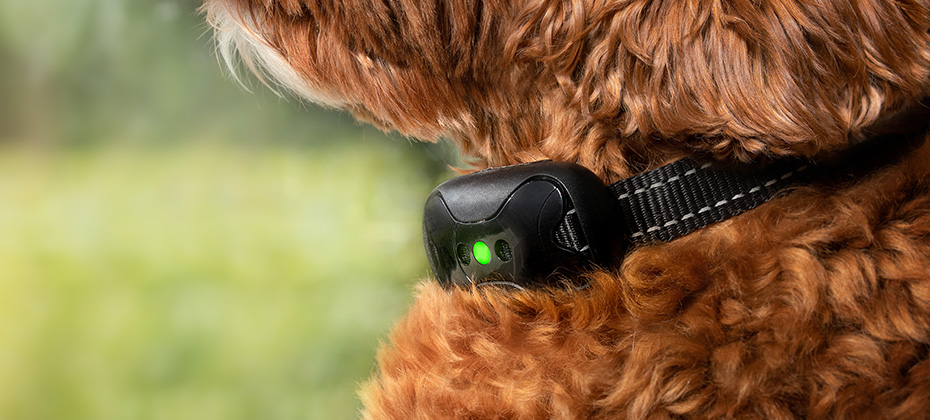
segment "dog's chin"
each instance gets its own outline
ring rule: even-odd
[[[350,105],[347,100],[334,92],[301,76],[281,53],[266,41],[264,35],[266,30],[251,11],[243,9],[232,1],[224,0],[206,0],[201,8],[208,22],[214,29],[217,54],[221,59],[234,79],[245,87],[237,63],[240,62],[264,84],[280,95],[288,93],[301,99],[328,107],[339,108],[346,108]]]

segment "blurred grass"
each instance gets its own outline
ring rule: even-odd
[[[414,171],[396,168],[411,156],[374,143],[367,148],[336,148],[323,153],[194,146],[157,150],[119,149],[58,153],[7,149],[0,156],[0,321],[0,403],[0,418],[16,419],[226,419],[353,418],[356,407],[354,387],[371,371],[375,344],[408,303],[412,280],[425,274],[418,227],[421,202],[431,185]]]
[[[375,347],[410,301],[412,284],[427,273],[419,226],[423,200],[432,186],[448,175],[444,161],[456,161],[447,148],[418,144],[356,125],[349,116],[281,100],[260,86],[249,93],[224,76],[213,54],[208,29],[194,11],[199,2],[183,0],[5,0],[0,7],[0,217],[0,420],[131,419],[354,419],[358,406],[354,388],[373,370]]]

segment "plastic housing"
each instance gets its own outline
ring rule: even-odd
[[[521,287],[550,284],[561,279],[563,274],[578,272],[593,264],[608,265],[616,250],[623,230],[615,221],[619,219],[616,201],[598,177],[582,166],[565,162],[544,161],[489,169],[452,179],[436,187],[426,201],[423,220],[424,242],[431,267],[438,281],[445,287],[456,285],[468,287],[479,284],[500,283]],[[571,225],[586,245],[576,250],[555,239],[556,231],[573,209],[578,222]],[[492,251],[490,261],[483,265],[474,257],[475,243],[481,241]]]

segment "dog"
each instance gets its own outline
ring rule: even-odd
[[[695,156],[726,164],[755,165],[800,158],[816,164],[843,159],[847,169],[791,188],[752,210],[667,242],[646,243],[629,248],[612,263],[577,274],[586,287],[550,286],[521,290],[493,287],[442,287],[430,278],[419,283],[415,302],[379,351],[377,371],[361,390],[364,419],[447,418],[451,419],[766,418],[928,418],[930,411],[930,135],[923,99],[930,91],[930,0],[512,0],[206,0],[202,8],[215,29],[219,52],[233,68],[239,59],[264,80],[309,101],[349,110],[360,120],[426,141],[453,140],[477,169],[550,159],[580,164],[608,184]],[[867,153],[850,153],[861,144],[871,144]]]

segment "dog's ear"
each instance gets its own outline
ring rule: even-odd
[[[515,26],[523,33],[511,39],[508,49],[517,59],[545,64],[573,104],[595,125],[615,128],[620,137],[661,138],[717,154],[749,159],[765,154],[812,154],[842,147],[887,111],[927,92],[930,72],[930,14],[927,0],[846,0],[811,2],[795,0],[574,1],[546,0],[531,2]]]

